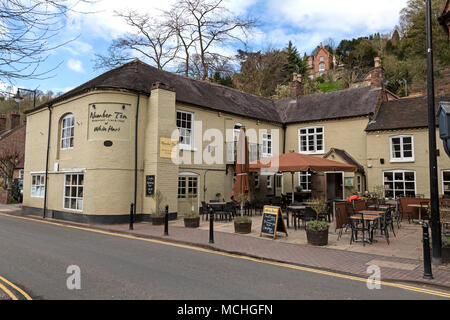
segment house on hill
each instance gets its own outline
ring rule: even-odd
[[[337,63],[336,59],[330,52],[328,46],[323,46],[321,43],[316,49],[314,54],[308,57],[307,62],[308,60],[308,67],[309,75],[311,79],[321,76],[327,71],[332,70],[336,67]]]

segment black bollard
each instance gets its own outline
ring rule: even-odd
[[[431,259],[431,255],[429,239],[429,232],[428,225],[427,221],[422,223],[423,235],[423,250],[424,270],[424,274],[423,278],[426,279],[433,279],[432,270]]]
[[[164,229],[164,235],[167,236],[169,235],[168,229],[169,215],[169,207],[167,204],[165,208],[165,212]]]
[[[209,243],[214,243],[214,233],[213,229],[214,219],[214,212],[212,208],[209,209],[210,217],[210,232]]]
[[[133,224],[134,222],[134,216],[133,218],[134,210],[134,204],[132,203],[131,202],[130,209],[129,226],[129,230],[134,230]]]

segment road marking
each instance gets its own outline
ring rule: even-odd
[[[5,286],[1,283],[0,284],[0,290],[1,290],[7,294],[12,300],[18,300],[18,298]]]
[[[140,237],[131,235],[123,234],[85,227],[74,226],[55,222],[39,220],[37,219],[11,215],[0,213],[0,216],[26,220],[41,223],[90,232],[124,238],[149,242],[176,247],[188,249],[201,252],[230,257],[238,259],[245,260],[276,266],[323,275],[344,279],[362,282],[366,283],[368,279],[360,277],[347,275],[334,272],[325,271],[308,267],[303,267],[287,263],[270,261],[246,256],[223,252],[187,245]],[[381,285],[398,288],[405,290],[443,297],[450,298],[450,293],[417,287],[413,286],[381,281],[380,282]]]
[[[32,300],[32,299],[27,293],[17,286],[3,277],[1,275],[0,277],[0,281],[2,281],[7,284],[11,287],[15,289],[17,291],[27,300]],[[1,282],[0,284],[1,286]]]

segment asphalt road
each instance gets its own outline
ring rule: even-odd
[[[34,299],[201,299],[226,300],[249,299],[253,300],[268,299],[284,300],[289,299],[440,299],[436,296],[385,286],[378,290],[368,290],[365,283],[302,271],[220,255],[133,239],[129,239],[57,226],[0,215],[0,275],[24,289]],[[66,283],[69,274],[65,273],[70,265],[80,266],[81,274],[81,290],[68,290]]]

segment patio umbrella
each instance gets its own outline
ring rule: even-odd
[[[250,200],[249,179],[248,175],[249,169],[249,160],[248,139],[245,132],[245,127],[241,127],[238,140],[237,147],[235,168],[236,178],[235,183],[233,187],[231,199],[235,199],[237,195],[243,195],[245,200]],[[241,202],[241,216],[242,214],[242,206],[243,202]]]
[[[249,165],[249,172],[269,172],[273,173],[282,172],[291,172],[292,176],[292,202],[294,202],[294,180],[293,178],[294,172],[305,171],[319,172],[334,171],[347,171],[354,172],[357,170],[356,166],[313,156],[290,152],[290,153],[259,160],[256,162]]]

